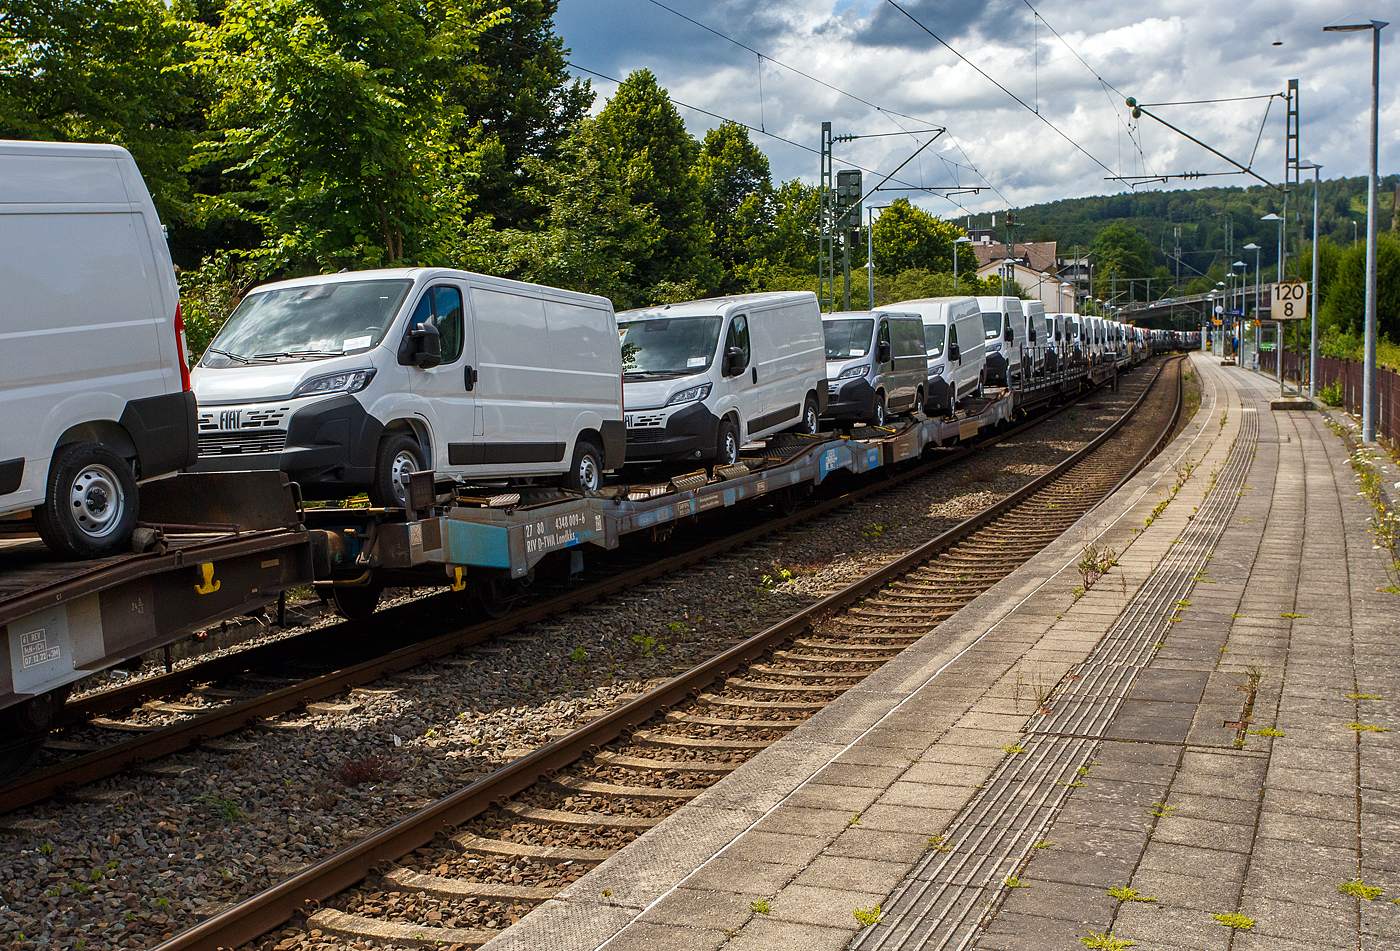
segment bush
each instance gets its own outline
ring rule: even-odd
[[[1338,406],[1342,405],[1344,398],[1343,390],[1340,381],[1322,388],[1319,392],[1319,398],[1325,403],[1330,406]]]
[[[205,259],[197,270],[179,270],[181,307],[191,367],[198,361],[214,337],[246,293],[256,282],[246,265],[226,252],[220,252]]]

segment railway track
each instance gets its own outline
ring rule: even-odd
[[[442,619],[462,618],[469,608],[466,598],[439,594],[377,615],[374,624],[346,622],[237,652],[125,686],[96,693],[69,704],[59,722],[72,732],[53,741],[50,749],[67,757],[0,787],[0,813],[12,811],[186,749],[210,744],[260,721],[330,699],[358,687],[662,577],[941,469],[1028,431],[1095,392],[1091,390],[1076,400],[968,446],[939,452],[934,459],[908,467],[895,474],[737,532],[723,530],[718,522],[707,522],[688,533],[685,551],[661,555],[656,547],[607,553],[579,580],[571,583],[535,585],[510,614],[499,619],[454,625]],[[121,713],[142,707],[174,722],[161,725]],[[206,685],[198,704],[165,701],[184,696],[197,684]],[[397,634],[386,643],[385,633],[426,629],[440,632],[426,638]],[[330,655],[341,659],[342,667],[325,662]]]
[[[1127,413],[1092,443],[1012,495],[868,576],[613,711],[162,944],[159,951],[234,947],[254,940],[269,950],[315,929],[325,936],[409,946],[480,945],[807,719],[1043,548],[1146,464],[1169,439],[1182,409],[1180,358],[1159,365],[1154,382],[1165,373],[1169,385],[1148,385]],[[305,927],[276,934],[279,925],[306,914]]]

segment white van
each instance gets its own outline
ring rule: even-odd
[[[32,510],[37,531],[53,550],[71,557],[95,557],[129,549],[139,507],[139,482],[181,469],[195,459],[195,400],[190,390],[176,277],[157,213],[134,160],[124,148],[108,145],[0,141],[0,440],[0,517]]]
[[[1095,315],[1087,315],[1082,318],[1082,334],[1084,338],[1084,350],[1086,357],[1092,365],[1097,365],[1102,361],[1104,353],[1104,319]]]
[[[822,316],[815,295],[809,292],[740,295],[631,310],[617,315],[624,362],[627,462],[714,459],[719,466],[737,462],[741,445],[789,428],[815,435],[828,398]]]
[[[1025,318],[1027,330],[1025,345],[1023,349],[1023,365],[1032,377],[1040,377],[1045,373],[1046,351],[1048,343],[1044,303],[1038,300],[1021,301],[1022,310]]]
[[[564,476],[564,484],[579,491],[599,488],[603,472],[622,466],[625,436],[622,419],[621,364],[612,305],[604,298],[446,268],[402,268],[313,276],[253,288],[226,322],[194,370],[194,389],[199,401],[199,471],[281,469],[299,484],[305,498],[337,499],[366,490],[375,506],[400,507],[405,504],[408,474],[427,469],[457,480]]]
[[[970,297],[942,297],[904,301],[889,305],[891,310],[903,310],[918,313],[924,321],[928,379],[925,411],[930,415],[951,414],[961,401],[979,394],[984,381],[986,351],[982,318],[977,299]]]
[[[986,352],[986,384],[1007,387],[1013,380],[1019,383],[1023,376],[1024,350],[1026,338],[1025,320],[1019,297],[977,297],[983,321]]]
[[[891,311],[839,312],[823,315],[828,402],[824,416],[841,422],[860,421],[883,428],[889,414],[910,412],[923,407],[928,380],[924,324],[918,314]]]

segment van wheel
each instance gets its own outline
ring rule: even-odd
[[[580,492],[595,491],[601,488],[603,475],[602,450],[590,439],[581,436],[576,442],[572,463],[565,480],[566,487]]]
[[[336,611],[346,620],[359,621],[369,619],[376,609],[383,590],[379,585],[370,584],[368,585],[341,585],[332,587],[332,598]]]
[[[139,506],[138,488],[130,464],[111,448],[96,443],[75,443],[61,448],[56,454],[50,467],[45,502],[35,513],[36,526],[41,537],[52,550],[67,557],[92,558],[115,554],[128,549]]]
[[[916,400],[911,411],[923,408],[925,404],[924,391],[923,387],[918,387]]]
[[[739,460],[740,445],[738,428],[731,418],[724,418],[718,428],[717,445],[715,465],[722,467],[736,464]]]
[[[426,462],[419,444],[413,437],[403,434],[389,435],[381,440],[376,463],[375,478],[367,493],[373,506],[383,508],[405,508],[407,504],[409,476],[426,468]]]
[[[800,432],[806,435],[813,436],[819,435],[820,431],[819,412],[816,398],[809,394],[805,400],[800,427]]]
[[[876,392],[871,415],[871,424],[876,427],[885,427],[887,412],[886,407],[885,396],[883,392]]]

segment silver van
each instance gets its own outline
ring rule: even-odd
[[[986,352],[982,319],[977,299],[970,297],[943,297],[903,301],[891,304],[891,309],[912,311],[920,315],[924,324],[928,379],[924,411],[931,416],[951,414],[962,401],[979,394],[984,381]]]
[[[977,298],[983,319],[986,354],[986,384],[1007,387],[1013,380],[1019,383],[1023,376],[1024,348],[1026,337],[1026,325],[1020,298],[988,296]]]
[[[837,312],[823,316],[829,398],[825,416],[840,422],[858,421],[884,427],[888,415],[914,411],[924,404],[928,380],[924,325],[922,318],[915,313],[883,311]]]
[[[612,305],[605,298],[446,268],[399,268],[306,277],[253,288],[227,320],[192,374],[199,405],[199,459],[193,471],[283,470],[309,499],[338,499],[366,490],[375,506],[403,507],[410,473],[430,469],[456,480],[562,476],[565,485],[578,490],[599,489],[603,471],[622,467],[624,447],[621,364]]]
[[[176,277],[157,213],[132,155],[115,145],[0,141],[0,441],[0,517],[33,514],[34,524],[47,546],[66,556],[87,558],[129,551],[139,509],[139,483],[180,469],[195,460],[196,406],[190,383]]]
[[[808,291],[740,295],[623,311],[617,317],[623,358],[627,462],[713,460],[721,466],[737,462],[741,445],[789,429],[816,435],[827,401],[826,367],[822,344],[822,315],[815,295]]]

